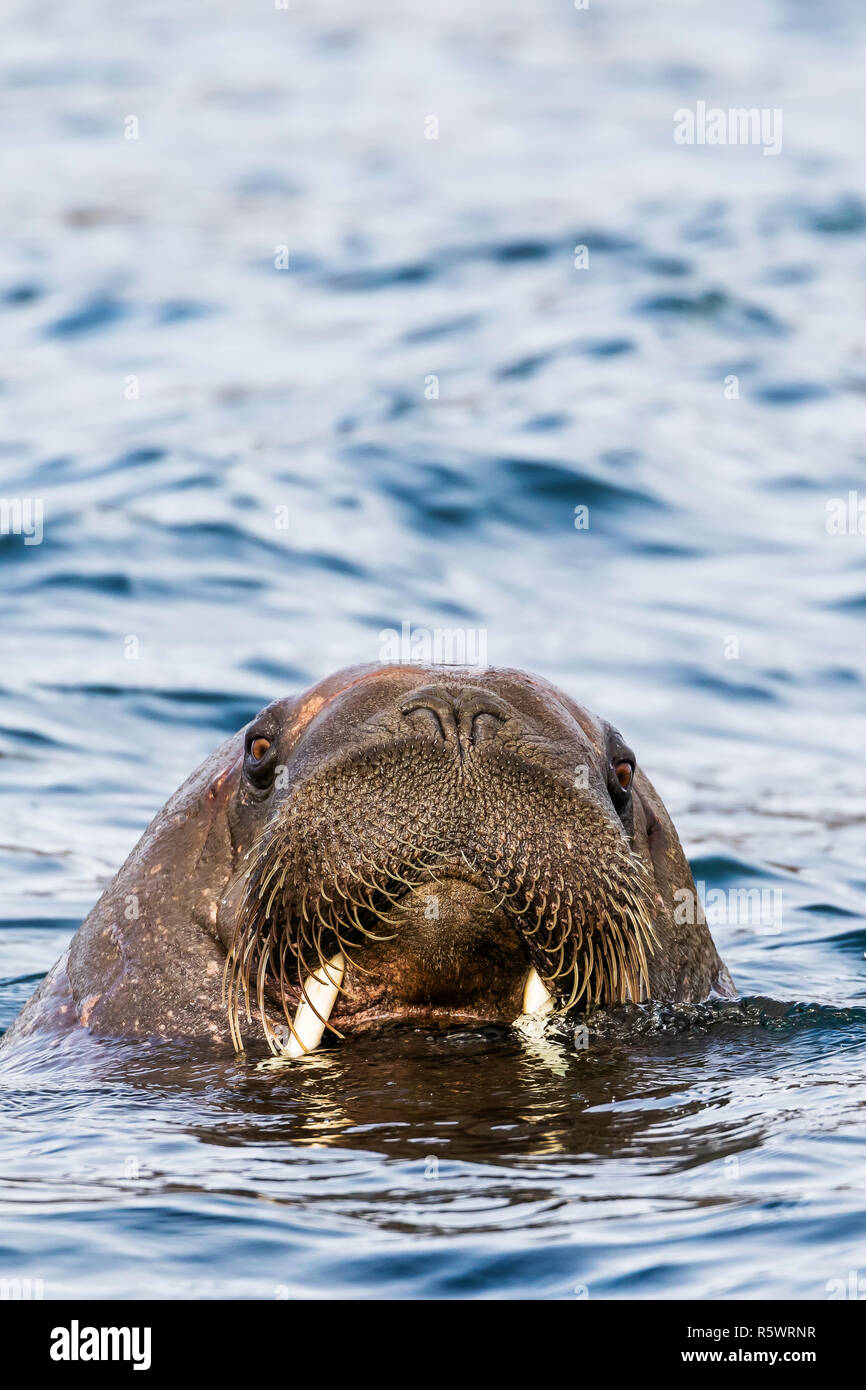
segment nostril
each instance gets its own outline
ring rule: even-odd
[[[402,710],[403,717],[408,719],[418,727],[426,727],[444,740],[447,739],[441,716],[438,711],[428,705],[420,704],[414,704]]]
[[[470,731],[470,742],[472,746],[476,746],[494,736],[502,723],[501,715],[488,710],[484,710],[477,713],[472,717]]]

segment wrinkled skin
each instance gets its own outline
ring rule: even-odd
[[[297,697],[276,701],[207,760],[165,805],[4,1040],[6,1046],[38,1032],[85,1029],[96,1035],[193,1039],[227,1053],[233,1045],[228,1004],[236,1004],[237,1042],[254,1049],[286,1037],[304,979],[337,949],[345,951],[346,973],[329,1025],[339,1035],[396,1021],[430,1024],[512,1023],[521,1012],[524,982],[534,965],[560,1008],[644,998],[691,1003],[735,991],[700,913],[679,906],[696,892],[687,861],[662,803],[640,768],[625,789],[616,770],[635,761],[619,733],[539,678],[517,671],[375,666],[344,669]]]

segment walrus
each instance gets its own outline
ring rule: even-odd
[[[543,679],[518,670],[374,665],[345,668],[297,696],[274,701],[200,766],[160,811],[3,1041],[80,1029],[98,1037],[188,1040],[225,1053],[260,1050],[294,1058],[361,1028],[509,1025],[522,1018],[631,1001],[699,1002],[736,993],[700,910],[690,869],[669,815],[621,734]]]

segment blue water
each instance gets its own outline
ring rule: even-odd
[[[156,811],[194,765],[265,703],[349,662],[379,659],[381,630],[402,625],[483,630],[490,662],[538,670],[621,727],[663,794],[706,891],[763,889],[778,909],[771,922],[723,918],[712,931],[743,995],[763,1001],[715,1018],[631,1020],[576,1050],[568,1032],[538,1044],[501,1034],[370,1038],[274,1072],[113,1046],[85,1059],[34,1052],[0,1080],[0,1279],[41,1278],[47,1296],[822,1297],[866,1274],[866,917],[866,795],[863,789],[866,536],[827,532],[827,502],[866,488],[864,453],[866,215],[863,135],[866,16],[861,6],[741,0],[728,4],[493,4],[262,5],[80,2],[70,8],[10,2],[0,60],[6,197],[0,203],[0,496],[44,501],[43,543],[0,536],[0,1026],[8,1025]],[[783,152],[674,144],[672,112],[698,102],[783,109]]]

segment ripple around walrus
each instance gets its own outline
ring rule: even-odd
[[[7,288],[0,293],[0,302],[12,307],[24,305],[36,302],[45,292],[43,287],[34,283],[21,283]]]
[[[786,335],[790,330],[774,316],[772,312],[760,305],[744,301],[721,290],[706,290],[702,292],[676,294],[670,293],[652,296],[643,300],[636,306],[637,312],[662,322],[707,325],[741,337],[762,336],[777,338]]]
[[[811,1032],[843,1032],[866,1045],[866,1007],[838,1007],[819,1003],[748,996],[695,1005],[650,1003],[617,1005],[553,1016],[523,1039],[519,1031],[497,1025],[444,1030],[406,1025],[385,1025],[344,1041],[326,1037],[318,1052],[300,1060],[274,1061],[263,1048],[260,1055],[275,1078],[291,1082],[293,1076],[314,1075],[329,1057],[351,1064],[354,1056],[363,1056],[365,1066],[382,1048],[394,1055],[419,1051],[444,1059],[458,1051],[481,1052],[491,1044],[511,1050],[551,1043],[575,1053],[578,1059],[597,1045],[664,1041],[671,1038],[704,1037],[731,1029],[747,1038],[751,1030],[795,1036]],[[182,1044],[162,1039],[93,1039],[84,1034],[40,1038],[35,1049],[86,1064],[125,1069],[134,1061],[142,1074],[161,1079],[166,1067],[193,1062],[207,1070],[223,1071],[227,1067],[244,1067],[260,1056],[253,1048],[247,1058],[215,1062],[209,1048],[189,1039]],[[61,923],[54,919],[26,919],[10,927],[72,930],[76,923]],[[31,1060],[19,1049],[2,1061],[14,1073],[29,1069]],[[15,978],[37,984],[44,975],[43,971]]]
[[[830,938],[833,947],[861,962],[866,954],[866,927],[862,927],[855,930],[840,933]]]
[[[593,507],[593,529],[603,531],[621,522],[629,511],[665,511],[671,509],[640,486],[630,486],[570,464],[541,459],[503,456],[451,464],[417,460],[409,470],[382,452],[377,458],[381,490],[407,510],[409,523],[426,534],[430,527],[437,533],[481,528],[500,521],[522,530],[537,526],[544,514],[557,516],[557,529],[571,527],[577,505]]]
[[[691,857],[690,864],[695,881],[705,881],[713,884],[744,885],[755,879],[772,880],[779,876],[766,866],[743,860],[729,854],[713,853]]]
[[[807,1031],[850,1033],[866,1045],[866,1007],[837,1008],[815,1003],[782,1001],[759,997],[747,997],[737,1000],[722,1000],[699,1005],[660,1004],[622,1005],[610,1010],[596,1010],[587,1017],[586,1026],[590,1040],[623,1043],[705,1033],[717,1029],[762,1029],[780,1033],[797,1034]],[[548,1033],[551,1038],[573,1041],[574,1020],[560,1017],[549,1024]]]
[[[823,915],[846,917],[859,917],[861,914],[853,910],[834,903],[819,902],[802,905],[800,911]]]
[[[803,404],[822,399],[831,394],[830,390],[820,383],[803,381],[799,382],[786,382],[768,383],[758,388],[755,393],[756,397],[768,405],[777,406],[787,406]]]
[[[76,309],[56,320],[45,329],[45,335],[60,339],[77,339],[112,327],[130,314],[129,306],[122,301],[110,296],[96,296],[87,300]]]
[[[810,230],[822,236],[841,236],[862,235],[866,230],[866,205],[857,194],[846,193],[838,196],[835,200],[821,205],[813,203],[799,206],[798,211],[802,224]]]

